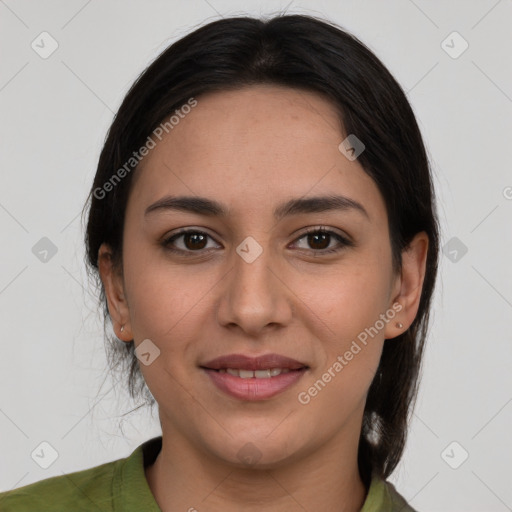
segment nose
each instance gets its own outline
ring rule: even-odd
[[[223,285],[220,290],[221,295],[217,315],[218,321],[223,327],[238,328],[248,335],[257,336],[269,329],[277,329],[290,323],[292,316],[292,300],[293,294],[284,279],[279,264],[265,247],[262,252],[252,262],[250,258],[245,258],[234,252],[233,259],[233,266],[223,280]]]

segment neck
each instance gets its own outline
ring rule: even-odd
[[[241,469],[215,457],[206,455],[197,448],[189,445],[175,432],[163,432],[162,449],[153,465],[146,468],[146,475],[149,486],[162,512],[186,511],[231,512],[242,510],[249,512],[277,512],[293,510],[321,510],[325,512],[357,512],[362,508],[367,491],[360,477],[357,464],[357,439],[349,442],[340,435],[338,439],[332,439],[308,455],[270,467]]]

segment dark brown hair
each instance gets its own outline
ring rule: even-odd
[[[437,272],[439,233],[431,171],[423,141],[412,109],[402,89],[379,59],[358,39],[330,22],[303,15],[279,15],[266,20],[244,17],[225,18],[203,26],[171,45],[140,75],[127,94],[110,128],[101,153],[93,185],[86,205],[90,203],[86,233],[87,262],[100,290],[100,300],[103,305],[110,367],[126,371],[131,398],[144,394],[153,405],[154,400],[145,385],[134,352],[134,344],[121,342],[106,330],[109,318],[104,291],[98,276],[98,249],[105,242],[111,247],[116,264],[122,269],[122,239],[125,210],[136,164],[105,193],[104,186],[143,144],[157,126],[193,97],[197,99],[204,93],[231,89],[259,83],[276,84],[319,93],[329,100],[338,113],[346,134],[355,134],[365,145],[365,151],[357,158],[364,170],[376,183],[385,201],[388,217],[394,270],[400,273],[402,252],[417,232],[425,231],[429,238],[426,271],[418,313],[412,325],[398,337],[385,342],[378,370],[368,392],[359,446],[359,468],[362,479],[367,486],[372,473],[385,478],[391,474],[401,457],[405,445],[409,416],[416,396],[423,350],[427,334],[432,296]]]

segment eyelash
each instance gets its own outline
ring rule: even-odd
[[[319,233],[329,235],[333,237],[338,241],[340,245],[334,248],[328,249],[319,249],[321,250],[309,249],[309,250],[320,255],[330,254],[339,252],[346,247],[350,247],[355,246],[353,242],[334,231],[328,230],[322,227],[313,228],[303,233],[296,241],[300,240],[312,234],[317,234]],[[184,229],[162,241],[162,245],[167,251],[186,256],[192,255],[191,253],[200,253],[206,250],[204,249],[195,251],[189,250],[178,249],[171,247],[171,244],[180,237],[187,234],[200,234],[205,235],[210,238],[212,238],[208,233],[194,229]]]

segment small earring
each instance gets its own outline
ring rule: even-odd
[[[397,324],[396,322],[396,327],[400,329],[403,328],[403,324],[399,322]]]
[[[122,325],[120,329],[121,332],[125,331],[124,330],[124,325]]]

